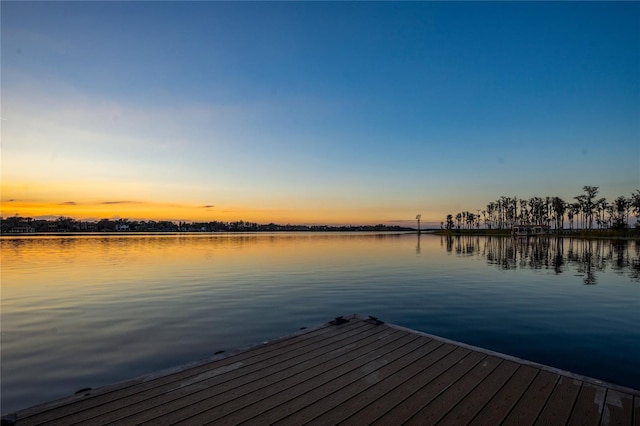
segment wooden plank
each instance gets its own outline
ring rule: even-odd
[[[559,378],[559,375],[546,371],[541,371],[536,377],[522,397],[511,411],[503,423],[503,425],[517,425],[534,424],[534,423],[552,392]]]
[[[324,414],[312,420],[310,424],[320,425],[337,424],[345,420],[351,415],[363,409],[371,404],[376,404],[380,398],[385,398],[387,393],[392,392],[396,388],[419,372],[429,367],[453,351],[456,346],[444,344],[436,340],[432,340],[433,344],[438,345],[435,350],[417,354],[420,357],[414,362],[409,364],[394,374],[387,377],[375,385],[361,392],[347,400],[334,406],[329,408]]]
[[[535,423],[537,425],[544,426],[554,424],[566,424],[570,415],[581,386],[582,382],[578,380],[561,375],[547,402]]]
[[[603,409],[606,392],[606,388],[589,383],[583,382],[572,412],[567,423],[569,425],[599,425]]]
[[[270,343],[257,346],[227,357],[223,355],[209,361],[198,362],[176,371],[169,370],[168,374],[152,374],[135,379],[89,391],[87,396],[66,398],[58,401],[29,408],[16,413],[16,417],[23,424],[36,424],[47,423],[78,412],[91,409],[111,401],[128,398],[132,395],[142,391],[192,378],[217,368],[222,368],[238,362],[249,363],[259,363],[283,353],[288,353],[293,346],[313,350],[313,346],[327,339],[334,339],[343,340],[345,331],[357,334],[359,329],[372,326],[359,320],[355,320],[339,326],[324,325],[322,327],[288,337],[282,338]]]
[[[367,353],[337,368],[333,368],[305,381],[284,390],[234,412],[215,422],[219,424],[236,424],[250,419],[252,423],[261,424],[274,423],[353,381],[384,365],[402,355],[415,349],[417,345],[421,345],[425,342],[420,336],[408,334],[402,338]],[[202,417],[195,418],[205,420],[210,416],[204,412]]]
[[[471,422],[472,425],[496,425],[501,423],[522,396],[540,370],[527,366],[520,366],[507,382],[491,399]]]
[[[269,422],[276,421],[280,424],[290,424],[297,425],[327,410],[331,406],[325,405],[327,401],[332,402],[337,400],[331,397],[348,386],[369,377],[376,381],[383,370],[390,365],[425,346],[425,338],[421,337],[419,339],[396,349],[370,362],[352,370],[330,382],[325,383],[304,394],[292,401],[287,402],[253,419],[262,423],[265,419]]]
[[[633,425],[633,396],[608,388],[601,422],[601,426],[618,425]]]
[[[466,356],[436,378],[420,388],[373,423],[379,425],[390,424],[403,424],[448,388],[454,384],[483,360],[487,356],[478,352],[472,351]]]
[[[324,397],[285,418],[278,422],[281,425],[292,425],[309,424],[313,421],[318,422],[318,418],[325,414],[334,407],[338,406],[343,402],[360,395],[368,389],[382,387],[382,382],[391,377],[395,376],[400,371],[410,366],[421,358],[431,353],[444,344],[434,340],[429,340],[427,343],[375,370],[342,388],[330,393]],[[336,418],[330,422],[325,418],[319,422],[322,424],[337,424]]]
[[[125,418],[132,422],[143,422],[162,416],[164,421],[169,421],[173,418],[180,418],[192,415],[184,412],[196,409],[194,404],[202,403],[211,404],[211,399],[215,397],[216,407],[239,396],[267,387],[271,387],[273,383],[301,372],[322,368],[322,364],[333,359],[345,360],[372,347],[382,346],[388,343],[388,339],[399,338],[408,334],[390,328],[371,326],[368,330],[336,342],[329,342],[323,347],[317,347],[315,352],[305,353],[303,357],[270,359],[268,363],[241,367],[236,375],[222,379],[214,378],[190,384],[182,388],[170,389],[150,400],[146,399],[139,403],[116,409],[91,421],[110,422]]]
[[[439,424],[450,425],[459,425],[468,424],[482,409],[488,402],[503,386],[508,381],[518,368],[518,364],[510,361],[502,361],[498,367],[484,380],[457,404],[451,410],[447,415],[442,418]]]
[[[390,410],[428,383],[457,363],[472,351],[464,348],[455,348],[455,349],[435,363],[411,377],[397,387],[391,392],[387,393],[384,398],[378,400],[346,419],[342,424],[347,425],[356,425],[371,424]]]
[[[435,424],[450,411],[452,407],[458,403],[495,369],[500,364],[502,360],[496,357],[489,356],[479,363],[470,371],[458,380],[443,392],[431,401],[419,411],[408,421],[404,424],[411,425],[416,425]]]

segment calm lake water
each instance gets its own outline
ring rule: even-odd
[[[80,388],[101,386],[210,356],[215,352],[250,345],[324,323],[336,316],[358,313],[422,331],[640,389],[640,242],[567,239],[523,239],[472,237],[454,238],[409,234],[284,234],[136,235],[61,237],[1,237],[1,406],[2,414],[72,394]]]

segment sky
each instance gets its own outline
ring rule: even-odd
[[[1,216],[100,218],[314,224],[403,224],[422,214],[422,225],[439,226],[447,214],[481,209],[501,196],[558,196],[570,202],[587,185],[600,187],[599,195],[611,200],[640,188],[640,2],[23,2],[1,1],[1,18]]]

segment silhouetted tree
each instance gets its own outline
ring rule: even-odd
[[[597,214],[596,219],[597,224],[599,229],[601,229],[605,227],[606,222],[605,218],[605,214],[607,210],[607,202],[605,198],[599,198],[595,203],[595,210]]]
[[[629,200],[623,196],[619,196],[614,202],[615,212],[615,217],[613,223],[613,229],[624,229],[628,227],[628,210],[631,204],[630,200]]]
[[[454,226],[453,217],[451,214],[448,214],[446,218],[446,229],[450,230],[453,229]]]
[[[632,193],[630,201],[630,207],[632,210],[636,218],[636,222],[635,226],[640,228],[640,190],[637,190]]]
[[[555,220],[555,229],[562,229],[564,224],[564,217],[566,209],[566,204],[561,198],[557,197],[552,197],[551,202],[551,207],[553,211]]]
[[[583,205],[583,209],[585,216],[585,220],[588,221],[588,228],[592,229],[593,220],[593,216],[594,210],[596,206],[593,200],[596,196],[600,187],[594,186],[584,186],[583,189],[586,194],[582,197]]]

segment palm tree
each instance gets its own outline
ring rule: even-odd
[[[446,218],[446,229],[450,229],[449,230],[453,229],[454,226],[453,217],[451,214],[448,214]]]
[[[630,201],[630,206],[636,218],[636,227],[640,227],[640,190],[636,190],[631,196]]]
[[[510,212],[510,224],[511,226],[515,225],[518,219],[518,205],[519,205],[517,197],[514,196],[511,200],[511,204],[509,208]]]
[[[486,210],[488,215],[488,219],[489,223],[488,224],[488,228],[491,229],[494,224],[495,218],[494,213],[495,215],[495,204],[494,202],[490,202],[487,206]]]
[[[550,226],[551,216],[551,204],[550,200],[551,200],[549,196],[546,196],[544,200],[544,219],[545,225]]]
[[[498,225],[499,229],[502,229],[505,225],[506,227],[507,212],[507,208],[510,203],[509,197],[501,196],[499,200],[498,200],[500,220]]]
[[[470,229],[472,228],[472,225],[475,221],[475,216],[474,214],[470,212],[466,212],[466,218],[467,228]]]
[[[584,195],[580,195],[573,198],[577,201],[574,204],[574,208],[578,210],[574,212],[578,217],[578,224],[576,227],[577,229],[579,225],[583,230],[584,228],[585,206],[585,197]],[[581,215],[581,219],[583,220],[580,220],[580,213]]]
[[[615,214],[614,223],[613,227],[617,229],[625,229],[628,225],[628,210],[631,204],[631,201],[623,196],[619,196],[614,202]]]
[[[539,197],[536,196],[531,198],[528,203],[530,207],[530,211],[531,219],[532,224],[542,224],[544,216],[543,208],[544,210],[543,200]]]
[[[527,200],[522,198],[520,200],[520,223],[523,224],[529,224],[529,214],[527,210]]]
[[[596,219],[598,226],[600,229],[604,228],[605,220],[605,216],[604,214],[606,210],[607,206],[607,202],[605,198],[599,198],[595,203],[595,208],[597,213],[597,217]]]
[[[554,213],[555,223],[555,229],[562,229],[564,224],[564,216],[566,209],[566,204],[561,198],[557,197],[552,197],[551,202],[551,207]]]
[[[613,223],[615,214],[615,209],[614,204],[610,204],[606,207],[607,215],[608,213],[608,218],[607,223],[609,228],[613,227]]]
[[[593,200],[598,193],[599,187],[593,186],[584,186],[583,189],[586,194],[581,197],[583,197],[584,207],[583,205],[585,216],[585,220],[588,220],[589,229],[592,229],[593,217],[593,211],[596,206]]]
[[[581,207],[579,203],[572,203],[568,205],[568,218],[570,221],[571,225],[571,229],[573,230],[574,218],[580,213],[581,209]],[[578,229],[578,227],[579,223],[576,224],[576,229]]]

